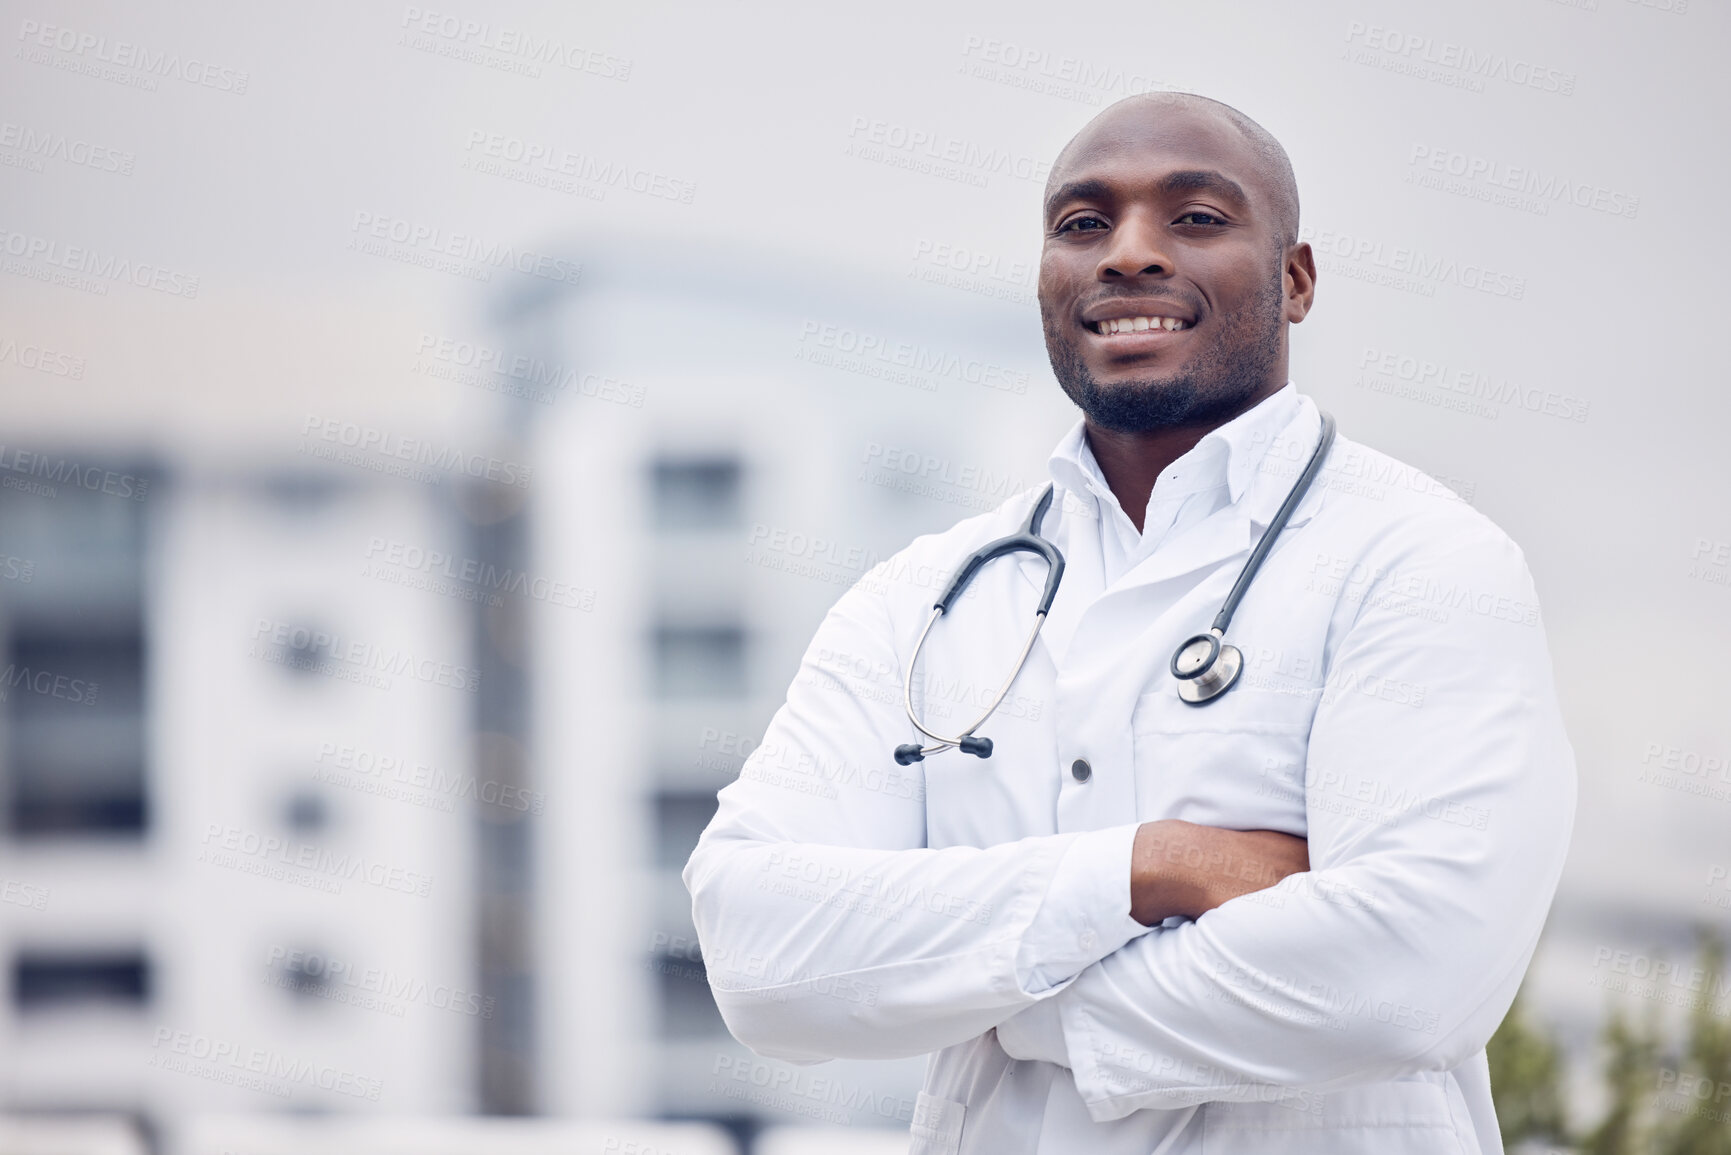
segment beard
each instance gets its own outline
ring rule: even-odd
[[[1171,428],[1218,425],[1242,412],[1269,381],[1278,364],[1282,334],[1283,278],[1271,278],[1249,307],[1226,318],[1219,340],[1197,353],[1186,367],[1163,376],[1128,380],[1105,386],[1089,372],[1068,319],[1058,319],[1042,305],[1042,322],[1052,368],[1061,387],[1094,426],[1119,433],[1145,433]]]

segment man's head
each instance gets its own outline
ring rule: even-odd
[[[1310,247],[1297,241],[1299,206],[1295,180],[1285,151],[1267,131],[1233,108],[1197,95],[1151,94],[1122,100],[1095,117],[1062,151],[1047,182],[1038,295],[1049,354],[1060,385],[1097,428],[1123,433],[1218,425],[1282,387],[1287,377],[1287,324],[1302,321],[1313,299],[1315,271]]]

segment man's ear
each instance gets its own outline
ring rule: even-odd
[[[1316,272],[1313,253],[1310,245],[1306,242],[1298,242],[1287,251],[1283,276],[1284,296],[1284,319],[1291,323],[1303,322],[1315,300]]]

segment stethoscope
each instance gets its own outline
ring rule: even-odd
[[[1053,603],[1066,563],[1059,549],[1040,535],[1040,525],[1053,500],[1054,486],[1048,482],[1020,532],[994,541],[969,554],[934,607],[917,641],[904,676],[904,707],[913,726],[934,743],[926,747],[914,742],[895,747],[895,762],[905,766],[952,747],[984,759],[992,756],[993,740],[975,734],[998,708],[1025,665]],[[1038,553],[1049,566],[1045,586],[1037,605],[1034,624],[1010,674],[983,713],[956,736],[935,733],[921,721],[913,705],[913,675],[921,651],[934,626],[988,561],[1016,552]],[[1244,668],[1242,651],[1223,642],[1224,634],[1264,560],[1317,475],[1335,437],[1336,425],[1332,415],[1322,412],[1320,439],[1305,467],[1256,544],[1209,630],[1186,639],[1174,652],[1170,665],[1180,700],[1192,706],[1206,705],[1235,686]]]

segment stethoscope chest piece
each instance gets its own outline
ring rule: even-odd
[[[1222,631],[1212,629],[1207,633],[1192,636],[1174,652],[1170,667],[1177,684],[1177,692],[1180,699],[1189,705],[1202,705],[1230,690],[1241,675],[1243,667],[1242,653],[1237,647],[1221,643]]]

